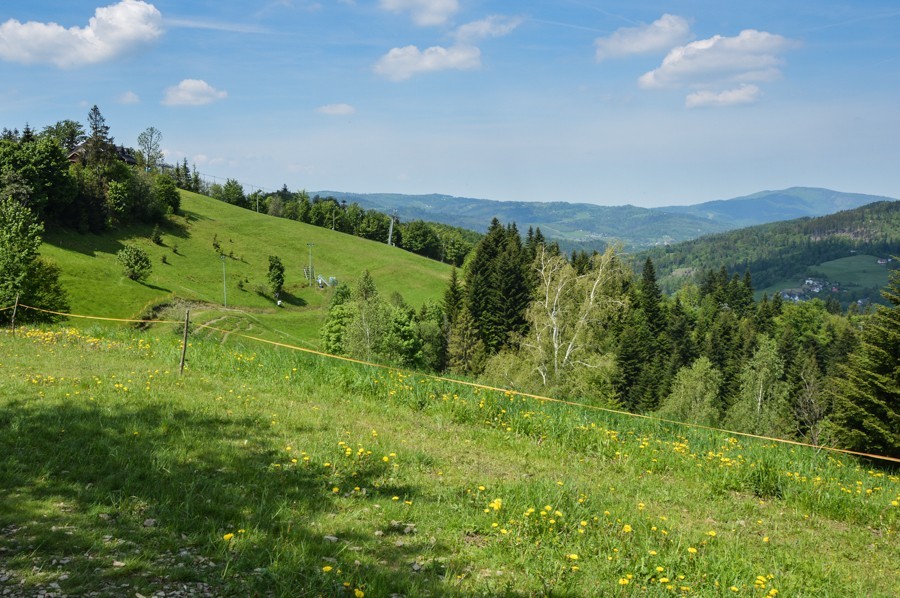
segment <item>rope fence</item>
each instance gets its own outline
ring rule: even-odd
[[[463,380],[419,372],[344,356],[335,355],[312,349],[261,338],[200,323],[195,323],[196,329],[206,329],[226,335],[235,336],[252,341],[333,360],[346,362],[373,368],[392,371],[440,382],[454,384],[536,400],[543,403],[554,403],[579,408],[685,427],[710,431],[731,435],[815,449],[895,463],[900,463],[900,458],[855,451],[785,439],[729,430],[620,410],[491,386]],[[181,370],[183,371],[187,344],[190,310],[186,310],[185,321],[126,319],[61,313],[25,305],[19,304],[0,309],[0,312],[17,307],[55,315],[85,319],[127,323],[156,324],[184,324],[184,336],[181,359]]]

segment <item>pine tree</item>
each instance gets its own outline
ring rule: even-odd
[[[475,250],[475,254],[466,272],[466,305],[482,340],[487,350],[492,354],[497,350],[504,339],[498,322],[499,306],[502,300],[497,285],[497,259],[505,244],[506,232],[498,219],[494,218],[485,237],[481,240]]]
[[[453,267],[448,285],[443,298],[443,307],[448,323],[452,326],[456,319],[457,315],[463,304],[464,296],[464,292],[459,282],[457,273],[457,269]]]
[[[893,457],[900,457],[900,357],[900,270],[893,270],[888,285],[881,293],[890,303],[890,307],[880,306],[864,323],[859,346],[850,356],[848,364],[842,370],[842,376],[833,380],[835,411],[833,419],[835,439],[845,448]]]
[[[459,313],[454,327],[451,333],[447,350],[450,368],[456,373],[478,375],[483,369],[486,355],[483,343],[480,338],[474,321],[468,308],[464,306]]]

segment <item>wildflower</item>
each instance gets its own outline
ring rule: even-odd
[[[322,571],[326,573],[327,573],[333,570],[332,566],[327,565],[322,567]]]
[[[358,588],[354,590],[354,594],[355,598],[364,598],[365,594],[361,589]]]
[[[621,579],[617,582],[621,585],[625,585],[629,584],[629,580],[626,578],[619,578]]]
[[[622,531],[625,533],[630,533],[632,532],[632,528],[629,524],[625,524],[623,527]]]
[[[715,537],[716,536],[716,532],[711,530],[712,531],[707,532],[707,535],[711,537]]]
[[[577,560],[579,559],[579,555],[575,553],[571,553],[573,554],[568,554],[566,558],[567,558],[570,560]]]
[[[234,538],[234,534],[232,533],[227,533],[223,535],[223,540],[227,542]]]
[[[688,552],[692,554],[696,554],[697,553],[697,549],[694,547],[689,547],[688,550]]]
[[[665,577],[661,577],[663,578],[660,578],[659,583],[664,584],[668,583],[670,581],[669,578]]]

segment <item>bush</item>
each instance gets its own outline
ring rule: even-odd
[[[146,251],[137,247],[131,245],[127,245],[116,254],[117,261],[123,268],[123,272],[130,280],[141,281],[148,277],[152,268],[149,256]]]

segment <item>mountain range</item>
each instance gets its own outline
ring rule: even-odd
[[[353,193],[327,190],[313,193],[322,197],[329,196],[372,209],[395,215],[402,220],[427,220],[484,232],[494,216],[504,223],[515,222],[521,231],[539,227],[546,238],[558,240],[564,249],[580,248],[587,249],[603,247],[606,243],[617,241],[632,249],[638,249],[690,240],[708,234],[796,218],[821,216],[879,201],[894,201],[890,197],[840,192],[822,188],[794,187],[785,190],[765,191],[731,199],[711,201],[692,205],[644,208],[631,205],[605,206],[585,203],[501,201],[450,196],[441,194],[411,195],[388,193]]]

